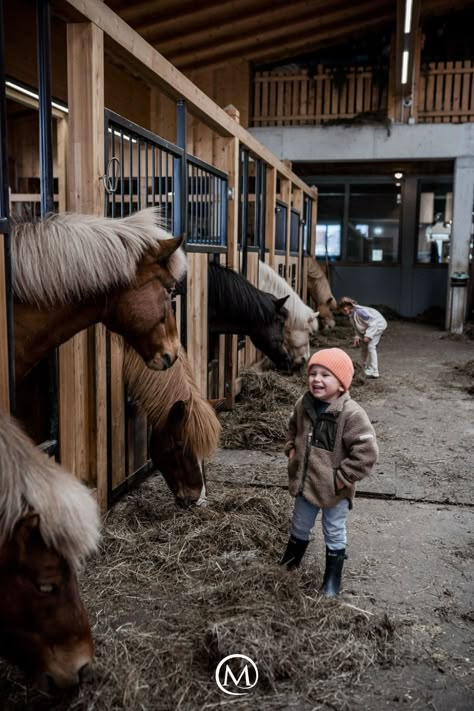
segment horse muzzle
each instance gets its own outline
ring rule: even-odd
[[[151,359],[146,362],[147,367],[153,370],[158,371],[163,371],[171,367],[177,359],[177,355],[173,357],[170,353],[165,353],[160,355],[156,355]]]

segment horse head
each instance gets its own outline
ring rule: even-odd
[[[105,316],[102,320],[109,329],[123,336],[142,357],[148,367],[157,370],[166,370],[176,361],[180,347],[180,340],[172,308],[171,292],[177,282],[168,268],[168,262],[181,245],[183,237],[179,237],[161,241],[145,254],[138,266],[134,282],[131,286],[117,289],[107,299]]]
[[[194,450],[187,440],[185,429],[188,415],[187,410],[187,404],[182,400],[178,400],[171,408],[166,423],[162,429],[153,429],[150,442],[150,455],[153,462],[161,472],[168,486],[174,495],[177,503],[183,507],[206,504],[206,485],[203,461]]]
[[[333,312],[337,307],[335,300],[331,297],[324,303],[318,305],[319,315],[319,319],[321,323],[321,327],[324,329],[333,328],[335,327],[335,321],[334,317]]]
[[[290,328],[288,325],[285,332],[285,340],[288,350],[291,354],[293,361],[293,367],[297,369],[309,360],[310,354],[309,336],[310,332],[309,326],[306,328]]]
[[[42,689],[65,688],[78,685],[93,659],[93,642],[86,612],[80,597],[77,577],[70,563],[51,546],[45,544],[40,531],[40,515],[30,511],[17,521],[11,536],[0,549],[0,627],[2,631],[0,638],[0,647],[2,655],[34,676]]]
[[[289,296],[278,298],[269,294],[274,309],[273,318],[265,324],[261,324],[258,330],[250,332],[249,336],[256,347],[267,355],[275,364],[279,368],[286,371],[291,370],[294,365],[293,359],[287,348],[285,338],[285,327],[288,317],[288,312],[284,305]]]

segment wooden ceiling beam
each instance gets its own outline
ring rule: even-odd
[[[331,29],[327,29],[320,33],[312,32],[277,45],[270,45],[266,47],[261,47],[248,54],[247,59],[254,63],[259,63],[295,57],[299,54],[303,54],[334,43],[363,32],[367,29],[371,29],[375,27],[382,27],[394,22],[394,12],[389,12],[374,18],[361,20],[360,22],[352,22],[349,33],[347,27],[339,26]],[[237,58],[242,58],[242,54],[237,52],[230,53],[223,51],[220,55],[214,56],[211,60],[194,61],[187,64],[182,64],[178,61],[176,65],[181,71],[186,72],[205,68],[211,70]]]
[[[142,28],[136,28],[150,43],[178,40],[185,42],[187,38],[194,42],[193,36],[202,33],[218,33],[230,28],[234,35],[242,31],[241,27],[253,26],[260,27],[273,19],[274,14],[282,11],[296,19],[299,11],[316,9],[327,4],[327,0],[295,0],[294,5],[289,5],[288,0],[267,0],[257,3],[253,0],[239,0],[237,9],[235,2],[224,2],[219,6],[211,10],[200,7],[188,18],[183,22],[181,15],[162,23],[154,23]]]
[[[128,0],[124,2],[117,2],[117,0],[106,1],[106,4],[125,21],[136,29],[147,24],[151,17],[153,22],[157,22],[158,18],[165,20],[172,18],[184,18],[195,13],[197,9],[196,4],[196,0],[145,0],[142,2],[135,2]],[[201,0],[199,3],[200,7],[204,7],[208,10],[222,4],[222,0]]]
[[[193,20],[193,29],[182,28],[180,32],[174,31],[172,38],[166,38],[165,33],[143,33],[146,39],[156,46],[165,55],[182,51],[191,47],[226,42],[230,36],[236,37],[249,35],[260,32],[263,27],[268,31],[272,28],[277,28],[283,25],[290,29],[295,20],[313,19],[318,11],[327,6],[327,0],[294,0],[290,6],[287,0],[273,0],[270,5],[247,12],[239,17],[228,13],[219,20],[213,18],[211,25],[209,15],[202,21],[198,21],[197,15],[201,17],[202,13],[198,12]],[[333,3],[332,8],[340,6],[347,6],[347,0],[340,0]],[[224,10],[227,3],[223,3]]]
[[[323,18],[312,15],[291,24],[269,29],[264,28],[257,34],[237,39],[232,35],[220,38],[220,44],[215,46],[201,45],[193,47],[184,53],[168,53],[167,58],[173,63],[180,67],[189,65],[196,61],[202,62],[211,61],[220,54],[226,53],[230,55],[240,54],[245,56],[262,48],[272,47],[276,43],[276,51],[280,48],[281,44],[286,45],[290,38],[297,42],[299,37],[313,31],[317,34],[323,29],[341,27],[347,32],[351,28],[349,23],[360,22],[359,16],[366,16],[373,19],[373,0],[366,1],[328,13]],[[391,14],[395,18],[395,8]],[[391,6],[391,2],[386,5]]]

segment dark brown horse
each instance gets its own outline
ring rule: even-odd
[[[16,377],[20,381],[45,354],[88,326],[100,322],[121,335],[136,349],[149,367],[158,370],[167,369],[176,359],[180,344],[172,310],[169,292],[184,274],[186,266],[185,256],[180,249],[182,238],[171,238],[157,223],[157,210],[150,208],[123,219],[115,219],[76,214],[52,215],[42,222],[17,224],[12,231],[12,251]]]
[[[96,504],[86,487],[36,448],[11,418],[0,412],[0,654],[33,675],[43,688],[54,687],[63,688],[77,685],[93,658],[93,645],[90,627],[80,596],[76,571],[79,563],[96,549],[99,535],[99,518]]]
[[[131,396],[144,411],[152,428],[150,452],[154,464],[163,475],[178,504],[184,506],[204,503],[206,499],[206,486],[204,470],[204,461],[218,446],[221,427],[212,407],[198,390],[185,350],[181,349],[174,367],[160,373],[151,371],[144,366],[143,362],[130,347],[125,345],[124,376]]]
[[[256,288],[251,282],[233,270],[214,263],[210,263],[208,292],[209,306],[209,331],[213,334],[246,334],[254,345],[274,362],[277,367],[288,371],[293,365],[293,360],[285,345],[285,324],[289,314],[284,305],[289,297],[277,298]]]

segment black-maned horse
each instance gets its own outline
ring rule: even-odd
[[[244,277],[233,270],[222,266],[214,262],[210,262],[208,291],[209,309],[209,330],[211,334],[226,334],[247,335],[257,349],[261,351],[273,361],[278,368],[288,370],[292,368],[293,362],[284,344],[284,328],[288,313],[284,305],[288,297],[277,298],[260,290]]]

